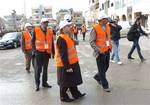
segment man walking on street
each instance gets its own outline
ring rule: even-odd
[[[81,32],[83,36],[83,41],[85,41],[85,37],[86,33],[87,30],[85,25],[82,25],[81,28]]]
[[[117,63],[119,65],[123,64],[120,59],[119,54],[119,46],[120,34],[120,30],[123,28],[119,25],[118,24],[118,19],[114,19],[114,20],[110,22],[111,32],[112,47],[112,51],[110,61],[114,63]]]
[[[41,72],[43,73],[42,78],[42,86],[47,88],[51,88],[51,86],[47,83],[48,77],[47,71],[48,67],[49,59],[52,55],[52,58],[54,58],[54,51],[55,53],[54,49],[53,34],[52,29],[49,29],[48,26],[49,20],[47,18],[43,18],[41,19],[41,23],[40,27],[35,27],[35,28],[32,40],[33,51],[32,55],[35,56],[35,62],[36,60],[35,67],[35,77],[36,87],[36,91],[39,91],[40,80],[40,76]]]
[[[33,34],[33,27],[30,23],[26,23],[25,26],[25,31],[22,32],[21,43],[21,47],[23,52],[25,56],[26,64],[26,68],[25,68],[28,73],[30,73],[31,60],[33,65],[32,56],[32,50],[31,41]]]
[[[104,91],[109,92],[110,92],[110,90],[108,82],[106,78],[106,73],[109,67],[110,51],[112,47],[111,41],[110,38],[110,26],[109,26],[107,18],[105,14],[102,14],[99,18],[98,23],[94,25],[92,30],[91,31],[90,35],[90,39],[89,39],[91,47],[94,49],[94,55],[96,58],[96,60],[98,68],[98,72],[94,77],[94,78],[98,83],[102,85]]]
[[[72,22],[62,21],[61,21],[59,25],[60,29],[60,33],[57,38],[56,41],[56,48],[55,46],[56,51],[56,55],[55,55],[57,67],[57,78],[58,84],[60,87],[60,97],[61,101],[67,102],[71,102],[75,99],[81,98],[81,97],[85,96],[85,93],[82,94],[78,89],[77,85],[83,84],[82,83],[82,79],[81,75],[80,68],[78,61],[77,50],[76,52],[75,46],[73,40],[72,40],[69,35],[73,32],[71,32]],[[72,95],[74,99],[73,99],[70,98],[67,93],[67,90],[71,92]]]

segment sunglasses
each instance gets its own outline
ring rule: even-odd
[[[50,22],[47,21],[42,23],[47,24]]]
[[[73,20],[67,19],[67,22],[71,22]]]

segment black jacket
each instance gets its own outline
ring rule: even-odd
[[[130,29],[129,32],[133,34],[134,38],[135,39],[139,39],[139,38],[141,35],[142,34],[146,36],[149,36],[142,30],[141,25],[133,24]]]
[[[115,41],[120,39],[120,30],[123,28],[119,25],[115,24],[117,26],[114,26],[110,24],[111,32],[111,39]]]

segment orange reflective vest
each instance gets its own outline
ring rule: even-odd
[[[81,32],[86,32],[86,27],[81,26],[83,27],[81,27]]]
[[[105,52],[112,48],[112,45],[110,37],[111,36],[110,32],[110,28],[109,24],[106,24],[106,32],[104,31],[102,27],[98,24],[96,24],[95,23],[94,28],[96,32],[96,40],[95,44],[99,47],[100,52],[104,53]]]
[[[76,27],[73,27],[73,32],[75,33],[79,32],[78,31]]]
[[[25,40],[25,49],[27,50],[31,50],[32,49],[31,42],[31,36],[29,32],[27,31],[23,31],[23,36]]]
[[[74,43],[68,35],[67,35],[62,34],[58,35],[58,37],[56,41],[57,44],[57,41],[60,36],[61,37],[66,41],[67,46],[68,58],[69,64],[73,64],[77,62],[78,62],[78,58],[76,49],[75,48]],[[64,67],[62,60],[61,61],[62,58],[59,53],[59,49],[57,45],[56,43],[55,50],[57,52],[55,53],[56,63],[57,67]]]
[[[46,52],[50,54],[52,51],[52,38],[53,40],[52,36],[53,38],[53,33],[51,29],[47,29],[47,34],[45,35],[41,29],[40,27],[36,27],[35,30],[35,35],[36,39],[35,42],[36,50],[40,52]]]

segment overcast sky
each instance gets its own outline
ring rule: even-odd
[[[32,7],[36,7],[40,5],[41,4],[46,6],[50,5],[48,6],[52,6],[53,10],[52,9],[53,13],[55,13],[61,9],[61,8],[64,9],[73,8],[75,10],[80,10],[84,11],[87,10],[88,6],[89,0],[3,0],[3,1],[1,0],[0,7],[0,17],[2,17],[2,16],[11,14],[12,10],[16,10],[17,14],[21,14],[24,13],[24,3],[25,1],[26,13],[26,14],[28,17],[31,16],[31,9]]]

